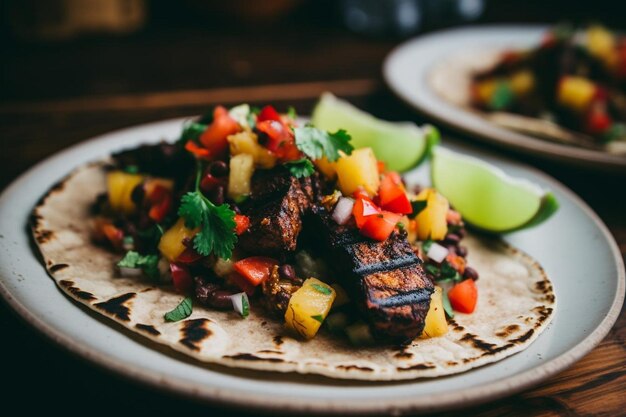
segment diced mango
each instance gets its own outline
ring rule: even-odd
[[[277,160],[276,156],[267,149],[259,144],[257,135],[250,131],[244,131],[227,137],[230,147],[230,151],[231,155],[246,154],[252,155],[256,166],[265,169],[272,169],[276,164]]]
[[[150,178],[146,180],[145,187],[145,191],[147,196],[151,195],[154,190],[158,185],[172,191],[174,187],[174,181],[170,179],[160,178]]]
[[[130,214],[136,210],[136,206],[131,197],[133,189],[144,181],[144,176],[137,174],[132,174],[121,171],[112,171],[107,174],[107,187],[109,203],[110,207],[115,211]]]
[[[380,181],[378,170],[377,160],[371,148],[361,148],[355,150],[349,155],[345,155],[339,158],[335,164],[338,177],[338,184],[340,189],[344,195],[351,195],[359,188],[363,188],[367,194],[373,197],[378,191]]]
[[[246,153],[242,153],[231,157],[230,162],[230,168],[228,188],[228,196],[236,201],[241,198],[249,195],[251,179],[255,169],[253,155]]]
[[[575,111],[582,112],[589,106],[596,92],[596,88],[595,84],[586,78],[573,76],[566,76],[560,81],[558,89],[557,99],[560,104]]]
[[[198,232],[200,228],[190,229],[185,226],[184,218],[179,218],[177,222],[169,229],[164,233],[159,242],[158,249],[169,261],[174,262],[178,257],[186,248],[183,242],[186,239],[192,239]]]
[[[337,175],[336,168],[336,164],[333,162],[329,162],[327,158],[323,157],[314,161],[315,166],[319,169],[325,177],[331,180],[335,179]]]
[[[443,306],[443,292],[441,287],[435,286],[435,290],[432,294],[429,310],[425,319],[425,324],[422,336],[426,338],[434,337],[438,337],[446,334],[448,330],[448,327]]]
[[[419,240],[424,240],[428,239],[437,240],[442,240],[446,235],[448,230],[447,225],[447,215],[449,208],[449,204],[446,198],[441,195],[431,188],[426,188],[420,192],[416,198],[418,200],[427,200],[427,205],[415,218],[417,225],[417,236]]]
[[[284,317],[287,327],[307,339],[313,338],[316,334],[331,308],[336,295],[335,290],[330,286],[315,278],[309,278],[303,284],[291,297]]]
[[[514,73],[510,79],[510,85],[512,90],[515,94],[519,96],[523,96],[529,93],[533,90],[535,85],[535,81],[534,76],[532,72],[528,70],[523,70]]]
[[[475,99],[480,103],[484,104],[490,102],[495,92],[497,84],[494,79],[487,79],[485,80],[479,81],[474,85],[474,89]]]
[[[608,30],[605,27],[594,25],[587,30],[587,47],[591,55],[601,60],[610,70],[618,63],[619,59],[618,55],[616,52],[616,43],[615,36]]]

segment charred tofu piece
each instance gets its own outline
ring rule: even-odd
[[[253,177],[251,187],[251,196],[242,210],[249,217],[251,222],[249,230],[240,236],[240,248],[256,254],[279,255],[296,250],[297,237],[302,229],[302,216],[309,211],[318,197],[319,179],[316,174],[306,178],[298,179],[290,175],[289,171],[282,167],[270,170],[259,170]]]
[[[316,208],[311,218],[320,249],[337,269],[337,279],[348,291],[369,324],[372,331],[376,337],[402,343],[413,339],[423,333],[424,321],[430,305],[430,296],[434,290],[434,285],[424,272],[421,261],[415,254],[404,233],[395,232],[384,242],[374,241],[363,236],[353,228],[337,225],[323,208]]]

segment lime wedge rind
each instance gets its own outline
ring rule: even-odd
[[[489,233],[506,233],[536,226],[550,218],[558,209],[558,202],[554,194],[525,179],[511,177],[497,167],[477,158],[457,153],[448,149],[435,147],[431,163],[431,178],[434,187],[439,190],[462,215],[467,224],[475,229]]]

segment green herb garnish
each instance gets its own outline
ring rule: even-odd
[[[445,261],[441,263],[441,276],[444,278],[454,278],[457,273],[456,269],[449,263],[449,262]]]
[[[249,316],[250,305],[249,304],[248,297],[244,295],[242,295],[242,312],[241,316],[245,318]]]
[[[514,94],[510,86],[507,82],[502,81],[497,84],[493,94],[489,101],[489,107],[494,110],[502,110],[506,108],[511,104],[514,99]]]
[[[129,165],[123,168],[124,172],[131,174],[137,174],[139,171],[139,167],[136,165]]]
[[[117,264],[118,267],[123,268],[139,268],[149,277],[155,279],[159,277],[158,263],[159,259],[157,255],[153,254],[149,255],[142,255],[135,251],[130,250],[124,256]]]
[[[287,115],[290,119],[294,120],[297,118],[297,114],[295,109],[293,106],[289,106],[287,109]]]
[[[434,242],[434,241],[430,239],[429,239],[422,241],[422,250],[427,253]]]
[[[422,211],[426,208],[427,204],[427,200],[413,200],[415,201],[411,201],[412,212],[409,216],[410,218],[414,218]]]
[[[192,314],[192,297],[187,297],[180,302],[174,309],[168,312],[164,315],[164,319],[169,322],[176,322],[184,319],[188,317]]]
[[[190,140],[194,141],[198,141],[199,138],[203,132],[207,129],[208,125],[204,123],[194,122],[189,122],[184,125],[183,130],[179,139],[177,143],[183,146]]]
[[[440,269],[436,266],[432,264],[427,263],[424,267],[427,272],[436,277],[438,277],[440,274]]]
[[[308,177],[315,172],[314,166],[310,160],[306,158],[304,158],[294,161],[290,161],[283,164],[289,169],[289,170],[293,176],[297,178]]]
[[[318,314],[319,315],[315,315],[309,316],[312,318],[317,321],[321,323],[323,323],[324,319],[324,317],[323,316]]]
[[[325,286],[318,284],[313,283],[311,285],[314,289],[320,293],[327,295],[328,295],[332,294],[332,290]]]
[[[442,297],[443,307],[446,314],[449,318],[453,318],[454,316],[454,312],[448,297],[447,292],[444,288],[442,291]]]
[[[347,155],[351,154],[354,148],[350,143],[351,137],[345,130],[339,130],[333,134],[310,126],[303,127],[294,129],[296,145],[300,151],[312,159],[315,160],[325,157],[331,162],[336,161],[340,156],[340,151]]]

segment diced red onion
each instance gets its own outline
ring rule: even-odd
[[[141,268],[140,268],[119,267],[120,272],[121,276],[126,277],[136,277],[141,276],[143,272]]]
[[[249,302],[247,294],[244,292],[239,292],[241,293],[234,294],[230,296],[233,305],[233,309],[238,313],[243,316],[247,316],[248,312],[244,307],[244,302],[248,306],[247,309],[249,309]]]
[[[435,262],[440,263],[448,256],[449,250],[445,247],[436,243],[432,243],[427,253],[427,257]]]
[[[332,215],[332,218],[340,225],[347,223],[351,216],[354,204],[354,200],[344,197],[340,197],[336,205]]]

